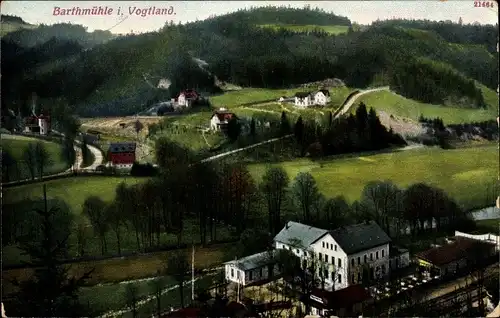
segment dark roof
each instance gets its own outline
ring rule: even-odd
[[[372,297],[368,291],[360,285],[351,285],[346,288],[334,291],[328,291],[317,288],[312,290],[312,295],[317,297],[323,300],[323,308],[336,309],[349,308],[356,304],[366,301],[371,299]],[[319,303],[313,299],[311,300],[317,303]]]
[[[272,264],[276,255],[278,254],[278,250],[273,250],[269,252],[267,251],[255,254],[236,260],[230,261],[223,264],[231,264],[237,267],[242,270],[249,270],[265,266],[265,265]]]
[[[211,118],[213,118],[213,116],[217,116],[220,121],[229,120],[233,118],[233,117],[236,118],[238,117],[233,113],[225,111],[215,111]]]
[[[432,248],[416,254],[417,257],[434,265],[439,266],[445,265],[458,260],[466,258],[470,259],[475,250],[483,250],[490,248],[495,248],[495,244],[490,242],[477,240],[464,237],[459,237],[458,236],[454,237],[455,241],[452,243],[437,247]]]
[[[275,236],[274,241],[280,242],[286,244],[291,244],[295,240],[299,240],[303,248],[308,248],[310,245],[323,236],[329,231],[317,228],[299,223],[291,221],[289,221],[281,231]]]
[[[301,98],[305,98],[310,95],[312,94],[309,92],[297,92],[295,95],[295,97]]]
[[[319,90],[318,91],[318,92],[322,92],[325,96],[330,96],[330,94],[329,90],[325,89],[321,89]]]
[[[111,143],[109,146],[109,150],[107,151],[114,153],[131,152],[135,152],[136,148],[136,143],[130,142],[124,142],[122,143]]]
[[[183,93],[186,98],[197,98],[199,95],[195,90],[191,89],[187,89],[183,91],[179,94],[180,97],[181,93],[182,95]]]
[[[385,232],[380,227],[377,223],[372,221],[349,226],[345,226],[329,232],[344,251],[348,255],[389,243],[391,240]]]
[[[189,308],[184,308],[180,309],[170,312],[164,313],[159,316],[163,317],[183,317],[187,318],[194,317],[199,317],[201,312],[201,308],[187,307]]]

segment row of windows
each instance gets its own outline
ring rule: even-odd
[[[363,258],[365,265],[367,262],[368,256],[366,253]],[[375,254],[375,259],[378,260],[379,258],[379,251],[376,251]],[[361,263],[361,259],[358,255],[357,260],[357,264],[360,265]],[[351,260],[351,265],[354,266],[355,264],[355,260],[353,257]],[[382,250],[381,253],[381,257],[384,257],[385,255],[385,250]],[[371,252],[370,255],[370,261],[373,261],[373,252]]]
[[[326,263],[330,262],[329,261],[329,256],[328,254],[318,253],[318,257],[319,261]],[[342,267],[342,262],[341,258],[338,258],[337,261],[337,267]],[[333,265],[335,265],[335,258],[334,256],[330,256],[332,266]]]
[[[384,263],[383,265],[379,266],[377,266],[376,271],[378,272],[380,269],[381,271],[382,276],[386,274],[386,268]],[[362,273],[360,272],[358,272],[357,277],[357,283],[363,282],[362,281]],[[351,274],[351,284],[355,284],[355,275],[353,274]],[[371,279],[374,279],[374,273],[372,270],[370,273]]]
[[[322,247],[328,249],[332,250],[337,251],[337,245],[332,244],[327,242],[322,242]]]

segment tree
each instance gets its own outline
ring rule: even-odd
[[[256,123],[254,118],[252,117],[250,125],[250,135],[253,139],[254,138],[256,137]]]
[[[133,283],[127,283],[124,294],[125,299],[127,307],[132,313],[133,318],[137,318],[137,305],[139,298],[139,293],[137,285]]]
[[[61,154],[63,161],[69,165],[73,168],[76,160],[76,152],[74,146],[74,141],[69,138],[69,137],[65,136],[63,141]]]
[[[301,146],[304,139],[304,125],[303,121],[302,116],[299,116],[294,127],[294,135],[297,142],[298,142]]]
[[[299,205],[302,211],[302,219],[305,224],[308,224],[311,220],[311,209],[315,201],[319,199],[320,194],[315,180],[311,174],[307,172],[300,172],[296,177],[292,186],[292,193],[295,198],[299,203]]]
[[[291,129],[290,123],[287,116],[285,111],[282,111],[281,115],[280,124],[280,132],[282,136],[289,134]]]
[[[361,203],[365,208],[371,219],[375,220],[386,232],[390,236],[390,231],[391,227],[390,220],[391,216],[398,215],[399,203],[398,201],[400,197],[399,194],[400,190],[395,184],[390,181],[372,181],[365,185],[361,197]]]
[[[77,220],[75,225],[76,229],[77,247],[78,255],[81,256],[85,256],[88,240],[91,236],[90,232],[89,234],[89,229],[91,225],[88,221],[84,216],[79,216]]]
[[[137,135],[137,139],[139,139],[139,135],[140,131],[144,128],[144,126],[139,120],[135,120],[137,121],[134,124],[134,128]]]
[[[157,307],[156,309],[158,317],[159,317],[162,312],[161,301],[161,299],[162,293],[166,285],[166,280],[164,276],[160,276],[150,281],[149,284],[154,293],[154,296],[156,300]]]
[[[28,170],[30,174],[33,181],[35,179],[35,175],[36,169],[38,163],[37,162],[36,148],[34,144],[33,143],[29,143],[27,147],[24,151],[23,154],[23,158]]]
[[[114,202],[106,205],[103,212],[105,215],[104,217],[108,225],[112,230],[115,234],[117,242],[117,250],[119,255],[121,255],[121,229],[122,225],[125,225],[125,217],[123,214],[123,210],[119,209],[119,205]]]
[[[62,206],[56,204],[49,208],[45,184],[43,188],[44,197],[43,208],[35,208],[33,218],[37,218],[37,222],[40,239],[21,243],[21,249],[32,258],[29,265],[35,268],[32,279],[20,282],[15,280],[14,283],[19,289],[16,299],[18,303],[12,308],[13,316],[30,316],[51,317],[62,316],[66,317],[88,315],[88,309],[79,303],[78,291],[90,277],[94,269],[87,271],[81,276],[72,278],[69,274],[69,268],[61,265],[61,261],[67,257],[68,251],[68,240],[70,233],[71,215],[68,208],[63,209]]]
[[[99,236],[101,245],[101,252],[103,256],[107,251],[106,233],[108,229],[108,224],[106,219],[105,210],[106,204],[100,197],[94,196],[90,196],[84,201],[83,206],[83,214],[87,216],[91,223],[95,233]]]
[[[269,227],[271,235],[275,235],[280,225],[280,221],[281,207],[284,200],[285,199],[286,189],[289,183],[289,178],[285,170],[281,167],[269,167],[266,171],[263,177],[260,187],[265,199],[267,203],[269,219]]]
[[[36,143],[35,147],[35,151],[36,161],[38,164],[38,170],[40,174],[40,179],[41,177],[42,179],[44,170],[52,161],[49,153],[43,142],[40,141]]]
[[[84,166],[89,166],[92,162],[92,156],[87,144],[87,143],[84,137],[81,145],[82,157],[82,162]]]
[[[226,133],[229,139],[233,142],[237,140],[241,133],[241,124],[237,118],[233,116],[228,122],[227,126],[227,130]]]
[[[184,308],[184,284],[189,276],[190,265],[187,259],[188,258],[186,253],[180,250],[173,252],[167,259],[164,270],[165,274],[173,277],[178,284],[179,291],[180,295],[181,307]]]
[[[323,207],[324,224],[328,226],[329,229],[334,229],[347,224],[349,221],[350,207],[346,200],[343,196],[339,196],[327,199]]]
[[[14,158],[4,149],[2,149],[1,151],[2,159],[1,157],[2,173],[2,180],[3,182],[7,182],[11,181],[11,176],[10,172],[12,167],[15,166],[16,162]]]

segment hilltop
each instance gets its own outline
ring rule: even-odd
[[[370,27],[354,28],[350,20],[318,9],[274,7],[248,9],[183,25],[168,24],[156,32],[138,35],[131,35],[91,42],[66,38],[47,44],[49,39],[39,36],[36,41],[24,42],[24,36],[41,30],[22,30],[7,34],[11,52],[17,52],[14,45],[30,47],[32,60],[40,61],[28,68],[22,63],[26,57],[16,53],[2,58],[2,66],[8,62],[13,79],[2,90],[2,108],[8,108],[9,104],[26,105],[26,98],[35,90],[47,107],[55,101],[69,104],[78,113],[85,116],[128,115],[137,113],[160,101],[168,100],[186,87],[195,88],[207,95],[220,94],[219,83],[229,83],[236,86],[275,89],[297,87],[304,83],[319,81],[329,78],[339,78],[349,87],[364,88],[370,86],[389,85],[393,91],[404,97],[425,103],[474,109],[486,108],[487,104],[481,90],[475,83],[480,83],[491,89],[496,89],[498,62],[489,50],[491,45],[489,36],[492,26],[474,26],[482,36],[473,40],[469,35],[452,37],[452,33],[469,34],[472,26],[425,21],[419,23],[400,21],[374,24]],[[64,28],[80,33],[86,30],[80,26],[58,25],[45,28]],[[168,89],[157,88],[158,79],[169,79],[172,83]],[[325,31],[326,27],[347,30],[337,34]],[[304,25],[304,32],[286,27]],[[412,80],[419,69],[418,80]],[[49,55],[47,46],[54,49]],[[262,25],[280,25],[271,28]],[[63,42],[73,43],[65,46]]]

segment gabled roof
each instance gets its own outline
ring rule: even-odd
[[[330,96],[330,94],[329,90],[325,89],[321,89],[316,93],[320,93],[320,92],[324,94],[326,96]]]
[[[474,256],[474,251],[480,251],[480,254],[486,250],[495,248],[495,244],[490,242],[471,239],[471,238],[456,236],[455,238],[455,242],[441,246],[432,248],[416,254],[417,257],[438,266],[442,266],[461,259],[466,258],[472,259]]]
[[[242,270],[249,270],[265,266],[266,265],[271,264],[276,261],[274,260],[277,255],[278,250],[272,250],[259,253],[255,254],[236,260],[230,261],[223,264],[230,264],[235,266]]]
[[[183,95],[187,98],[196,98],[200,95],[193,89],[187,89],[181,92],[180,92],[179,96],[182,95]]]
[[[122,143],[112,143],[109,145],[109,149],[108,151],[112,153],[132,152],[135,152],[136,148],[136,143],[130,142],[124,142]]]
[[[236,118],[238,117],[234,114],[235,113],[224,111],[217,111],[212,115],[211,119],[212,118],[215,116],[217,116],[220,121],[223,121],[232,119],[233,117]]]
[[[329,232],[345,253],[349,255],[385,244],[392,242],[388,236],[380,227],[377,223],[373,221],[342,227]]]
[[[286,244],[290,244],[297,240],[301,242],[303,248],[308,248],[310,245],[323,236],[329,232],[327,230],[321,229],[314,227],[291,221],[285,225],[285,227],[275,236],[274,241]]]
[[[297,92],[295,95],[295,97],[301,98],[305,98],[311,95],[311,92]]]

